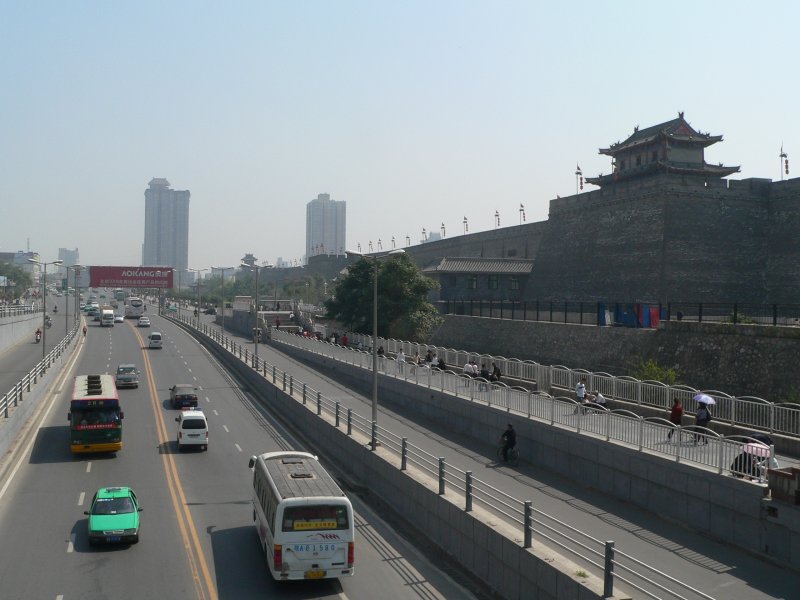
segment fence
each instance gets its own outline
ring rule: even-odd
[[[585,376],[587,389],[598,390],[606,397],[636,405],[659,409],[665,412],[671,407],[675,397],[680,398],[686,412],[694,412],[698,409],[694,397],[701,392],[715,399],[714,419],[735,427],[791,436],[800,436],[800,404],[790,402],[774,403],[758,397],[750,396],[735,397],[718,390],[700,390],[682,385],[671,386],[655,381],[640,380],[627,376],[617,376],[604,372],[592,372],[582,369],[574,369],[561,365],[542,365],[534,361],[479,354],[399,340],[379,338],[378,343],[388,354],[395,355],[401,351],[409,357],[418,352],[423,357],[430,349],[448,365],[459,367],[471,359],[480,364],[496,364],[506,378],[522,385],[538,389],[552,389],[574,390],[580,379]],[[353,333],[349,347],[359,350],[371,350],[371,336]]]
[[[0,318],[18,316],[40,312],[39,308],[32,305],[23,305],[19,306],[11,305],[0,306]]]
[[[548,514],[533,508],[531,502],[515,498],[474,476],[449,464],[444,457],[434,456],[404,437],[400,437],[311,387],[253,354],[248,347],[228,337],[219,329],[187,317],[164,314],[189,329],[197,329],[319,416],[328,418],[336,428],[343,428],[348,435],[360,434],[394,455],[402,471],[412,465],[436,481],[440,496],[449,491],[460,495],[465,511],[472,511],[476,503],[486,510],[521,530],[524,548],[531,548],[535,540],[545,540],[576,558],[604,580],[604,595],[613,596],[615,580],[621,581],[651,598],[685,598],[687,592],[706,600],[714,598],[616,548],[615,543],[597,539]],[[384,358],[378,365],[382,374],[450,392],[454,395],[555,423],[572,423],[576,430],[597,432],[609,439],[639,446],[639,450],[656,448],[674,428],[666,422],[652,421],[614,411],[584,410],[571,400],[464,377],[436,369],[401,364]],[[372,368],[372,356],[366,352],[350,350],[335,345],[272,329],[273,339],[363,368]],[[736,440],[721,438],[707,430],[690,432],[714,446],[714,454],[727,460],[750,440]],[[684,444],[671,443],[675,460],[693,461],[708,468],[697,452],[686,454],[680,451]],[[677,428],[676,442],[690,433]],[[767,455],[772,457],[775,448],[767,448]]]
[[[641,302],[552,301],[480,300],[448,300],[436,302],[440,313],[478,317],[486,317],[515,320],[594,325],[621,325],[635,327],[657,327],[660,321],[686,321],[743,324],[756,324],[776,326],[800,326],[800,304],[713,303],[671,302],[665,304]]]
[[[57,346],[50,351],[45,357],[7,392],[0,399],[0,414],[4,418],[9,418],[11,407],[17,407],[23,400],[23,394],[30,392],[32,388],[51,366],[66,350],[74,338],[78,331],[78,324],[75,324],[73,327]]]

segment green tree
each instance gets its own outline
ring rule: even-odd
[[[438,283],[424,275],[405,253],[378,260],[378,336],[402,339],[424,341],[432,330],[440,321],[436,308],[427,300],[428,293],[438,287]],[[371,259],[363,258],[350,266],[346,275],[338,281],[333,291],[333,297],[325,301],[328,316],[343,323],[353,331],[364,334],[372,334],[373,289],[375,264]]]
[[[660,366],[656,361],[651,359],[646,361],[641,360],[633,367],[631,376],[643,381],[658,381],[667,385],[675,385],[679,383],[678,379],[679,375],[677,369]]]
[[[32,275],[19,267],[5,262],[0,262],[0,275],[5,276],[7,283],[5,287],[0,288],[0,293],[9,300],[22,295],[27,289],[33,285]]]

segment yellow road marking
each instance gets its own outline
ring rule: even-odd
[[[144,346],[144,341],[139,332],[134,328],[135,334],[143,348],[143,360],[150,393],[151,406],[154,412],[159,443],[164,449],[162,453],[162,460],[173,505],[176,514],[184,545],[190,565],[193,580],[199,599],[218,600],[217,591],[212,577],[191,515],[177,470],[173,455],[168,449],[169,438],[157,392],[157,388],[147,350]],[[203,586],[203,580],[208,591],[208,596]]]

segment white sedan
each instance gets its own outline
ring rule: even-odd
[[[114,323],[124,323],[124,319],[123,315],[115,314],[114,319]]]
[[[151,325],[149,318],[145,316],[143,316],[139,318],[138,322],[138,326],[141,327],[150,327]]]

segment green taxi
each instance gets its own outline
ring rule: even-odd
[[[91,509],[83,513],[88,516],[88,539],[91,546],[101,543],[137,543],[139,539],[140,518],[138,513],[142,511],[134,492],[130,487],[106,487],[98,490],[92,500]]]

